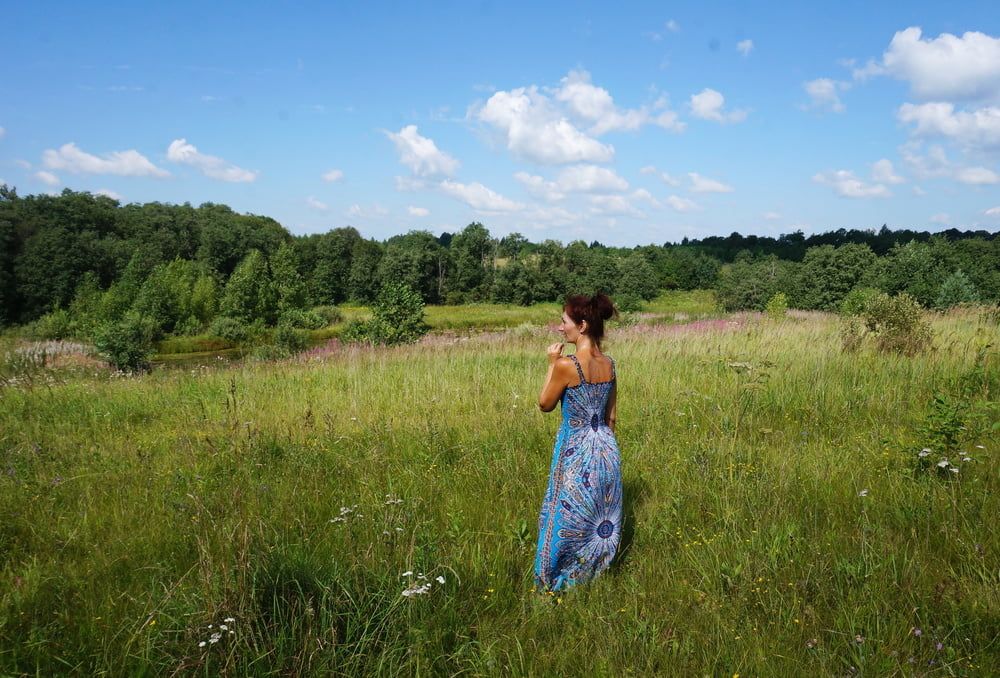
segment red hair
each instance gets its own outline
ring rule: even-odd
[[[604,334],[604,321],[617,316],[617,310],[609,297],[601,292],[591,297],[584,295],[573,295],[566,298],[563,309],[574,323],[579,325],[585,320],[588,324],[586,335],[599,346]]]

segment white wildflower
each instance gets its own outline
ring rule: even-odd
[[[399,575],[402,577],[412,576],[413,575],[413,571],[409,570]]]
[[[223,631],[227,631],[229,630],[227,625],[225,624],[220,624],[219,627],[219,629]]]
[[[201,641],[200,643],[199,641],[198,647],[201,648],[205,647],[207,643],[205,642],[207,641]]]
[[[861,490],[858,495],[860,497],[867,497],[869,492],[870,491],[866,488]]]
[[[436,581],[440,584],[445,584],[445,579],[444,577],[439,575],[439,576],[436,577]]]
[[[217,632],[211,635],[209,639],[209,643],[213,644],[218,643],[221,638],[223,633]]]
[[[923,448],[918,454],[919,457],[922,458],[929,456],[931,454],[931,450],[927,448]]]
[[[236,621],[235,620],[233,617],[228,617],[223,620],[223,621],[227,623],[231,623]]]
[[[946,458],[941,460],[936,465],[940,468],[947,468],[950,463]]]

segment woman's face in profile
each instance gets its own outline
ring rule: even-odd
[[[580,333],[576,324],[568,315],[564,310],[561,317],[561,322],[558,329],[563,338],[564,341],[571,343],[576,343]]]

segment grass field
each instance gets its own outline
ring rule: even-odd
[[[555,597],[531,593],[536,524],[559,417],[536,406],[552,334],[533,317],[510,319],[515,331],[431,335],[418,345],[393,349],[333,348],[322,359],[158,371],[140,378],[79,377],[0,389],[0,675],[708,675],[992,675],[1000,663],[1000,499],[996,352],[1000,330],[977,312],[934,317],[934,350],[916,357],[841,352],[835,316],[798,312],[781,322],[748,315],[678,324],[643,324],[613,330],[604,347],[619,364],[618,436],[623,456],[626,539],[615,566],[592,584]],[[699,315],[700,301],[678,297],[650,313]]]

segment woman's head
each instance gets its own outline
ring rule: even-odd
[[[598,346],[604,335],[604,322],[618,314],[609,296],[599,293],[591,297],[584,295],[572,295],[566,298],[563,308],[562,322],[558,330],[564,334],[566,341],[576,344],[580,335],[585,335]]]

